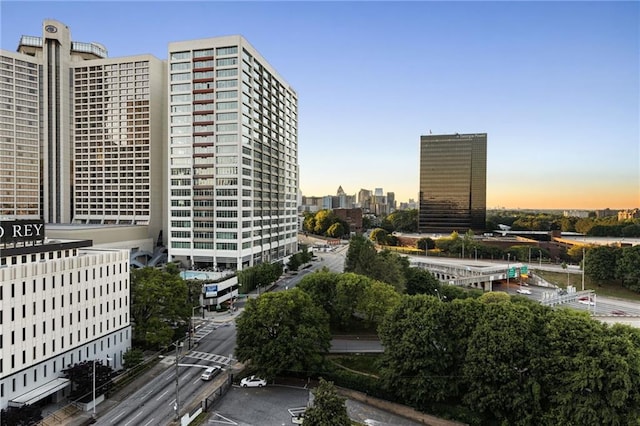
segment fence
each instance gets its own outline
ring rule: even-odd
[[[233,382],[233,374],[229,374],[224,382],[216,389],[202,401],[202,407],[206,413],[207,412],[214,408],[215,404],[224,396],[231,386]]]

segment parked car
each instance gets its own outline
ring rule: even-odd
[[[240,385],[240,386],[245,387],[262,387],[267,385],[266,380],[260,378],[255,376],[249,376],[251,377],[246,377],[241,380]]]
[[[220,374],[222,370],[220,366],[215,366],[213,367],[207,368],[203,374],[201,375],[201,379],[207,381],[211,380],[219,374]]]
[[[586,298],[582,297],[578,299],[578,303],[584,304],[586,305],[595,306],[595,302],[588,298]]]
[[[516,292],[520,294],[530,295],[533,293],[528,289],[523,289],[525,288],[516,290]]]

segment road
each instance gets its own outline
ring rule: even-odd
[[[181,349],[178,366],[175,367],[175,353],[160,361],[169,364],[168,368],[112,410],[100,416],[96,423],[100,425],[141,426],[168,424],[176,418],[175,405],[177,396],[180,403],[180,415],[185,414],[184,407],[195,401],[200,401],[215,381],[203,381],[199,377],[207,367],[217,365],[225,369],[235,362],[232,355],[236,344],[235,326],[231,321],[225,326],[219,326],[211,321],[206,321],[196,332],[194,342],[200,341],[189,350],[186,346]],[[176,369],[178,373],[178,387],[176,391]]]

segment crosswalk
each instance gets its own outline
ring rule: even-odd
[[[233,356],[227,356],[216,354],[204,352],[196,351],[193,350],[184,356],[186,357],[215,362],[215,363],[227,366],[234,364],[237,361],[231,357]]]

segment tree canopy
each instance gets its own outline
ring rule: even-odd
[[[160,347],[168,345],[174,338],[174,331],[172,324],[182,322],[187,323],[191,313],[191,307],[188,301],[189,297],[187,284],[179,275],[166,272],[157,268],[146,267],[131,271],[131,315],[134,326],[134,338],[142,347]]]
[[[471,298],[444,303],[432,296],[404,296],[401,303],[388,315],[380,328],[380,337],[385,350],[381,364],[380,376],[385,386],[402,400],[427,412],[441,401],[467,408],[479,424],[507,424],[511,425],[604,424],[637,425],[640,418],[640,330],[621,325],[609,326],[592,319],[586,313],[565,309],[552,309],[518,297],[510,298],[505,294],[497,298],[491,297]]]
[[[248,300],[244,311],[237,320],[237,340],[236,355],[241,362],[248,362],[256,369],[257,373],[268,379],[272,379],[283,371],[314,372],[322,362],[324,356],[329,350],[331,337],[329,331],[328,315],[319,307],[315,305],[308,294],[299,289],[295,288],[287,291],[266,293],[257,298]]]
[[[313,401],[313,405],[306,410],[303,425],[308,426],[325,426],[329,425],[336,426],[351,426],[351,421],[348,415],[345,403],[345,398],[338,395],[333,383],[320,378],[319,384],[312,392],[314,396]]]

